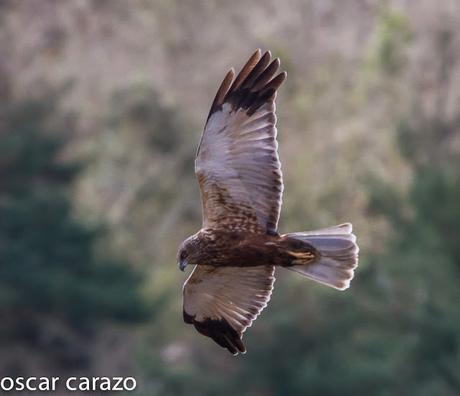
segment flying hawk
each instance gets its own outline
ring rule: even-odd
[[[186,323],[193,324],[200,333],[211,338],[234,355],[246,352],[241,336],[266,306],[273,290],[275,267],[283,267],[315,281],[339,290],[348,289],[358,261],[358,247],[350,223],[314,231],[279,234],[277,227],[281,205],[283,188],[282,175],[277,151],[275,101],[277,91],[287,76],[285,71],[278,74],[280,63],[278,58],[272,60],[269,50],[263,54],[258,49],[250,58],[236,77],[233,68],[227,73],[213,101],[196,155],[195,170],[201,192],[203,215],[202,229],[184,241],[179,248],[177,259],[182,272],[188,264],[196,265],[183,287],[183,318]]]

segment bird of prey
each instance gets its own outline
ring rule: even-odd
[[[287,76],[285,71],[278,73],[280,62],[278,58],[272,59],[269,50],[262,55],[259,48],[249,59],[236,77],[233,67],[226,75],[213,101],[195,158],[195,171],[201,190],[203,220],[202,229],[184,241],[179,248],[177,259],[181,271],[190,264],[195,266],[183,287],[183,318],[186,323],[193,324],[200,333],[211,338],[219,345],[234,355],[247,352],[242,340],[243,333],[266,306],[273,290],[275,268],[279,267],[294,271],[310,279],[339,290],[348,289],[358,261],[358,247],[350,223],[313,231],[279,234],[277,226],[281,207],[283,186],[279,157],[277,152],[275,102],[277,91]]]

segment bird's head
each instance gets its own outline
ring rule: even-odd
[[[178,265],[181,271],[184,271],[187,265],[192,264],[196,264],[194,260],[195,256],[198,251],[198,247],[199,243],[197,235],[193,235],[186,239],[180,246],[177,255],[177,259]]]

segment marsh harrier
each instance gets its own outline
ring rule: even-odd
[[[278,73],[280,62],[278,58],[272,60],[268,51],[263,54],[258,49],[250,58],[236,77],[233,68],[228,72],[220,86],[211,107],[195,158],[195,172],[201,189],[203,220],[202,229],[184,241],[179,249],[177,258],[181,271],[189,264],[196,265],[183,286],[183,316],[186,323],[193,324],[200,333],[210,338],[233,354],[246,352],[241,336],[266,306],[273,290],[275,268],[280,267],[296,272],[307,278],[339,290],[348,289],[358,261],[358,247],[350,223],[314,231],[279,234],[277,227],[281,205],[283,188],[282,175],[277,151],[275,101],[277,91],[287,76],[285,71]]]

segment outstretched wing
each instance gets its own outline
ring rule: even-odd
[[[266,306],[270,298],[275,280],[273,266],[265,266],[238,268],[234,267],[217,267],[197,265],[183,286],[183,316],[186,323],[193,324],[200,333],[211,338],[218,344],[234,354],[247,352],[242,340],[242,334],[252,323]]]
[[[277,152],[275,102],[276,92],[286,77],[285,71],[276,75],[280,63],[278,58],[271,61],[271,55],[268,51],[262,56],[258,49],[252,56],[235,79],[233,69],[229,71],[219,89],[213,102],[197,153],[195,164],[195,171],[200,185],[203,209],[203,227],[252,232],[273,233],[277,230],[283,187],[279,158]]]

